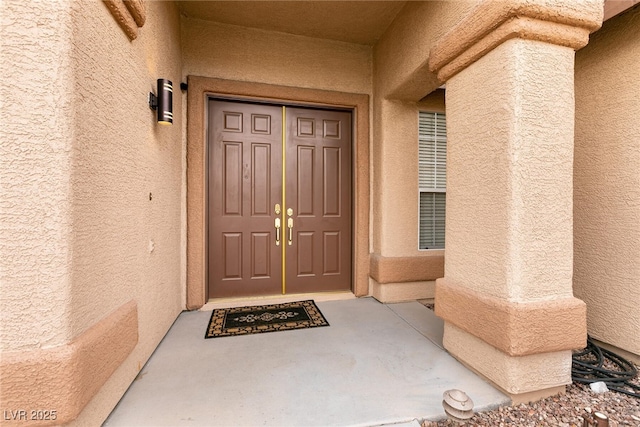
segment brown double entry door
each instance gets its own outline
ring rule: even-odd
[[[210,298],[351,290],[351,230],[352,224],[351,175],[351,112],[218,100],[210,99],[208,112],[208,289]]]

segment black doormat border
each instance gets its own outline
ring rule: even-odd
[[[205,335],[205,339],[232,336],[300,329],[329,326],[329,324],[313,300],[255,306],[248,306],[235,308],[217,309],[213,310]]]

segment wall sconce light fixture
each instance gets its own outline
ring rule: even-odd
[[[171,81],[167,79],[157,79],[157,96],[151,92],[149,94],[149,104],[150,108],[157,111],[157,123],[162,124],[169,125],[173,123],[172,103],[173,91],[173,86]]]

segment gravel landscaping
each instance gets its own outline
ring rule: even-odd
[[[601,412],[609,418],[609,427],[626,426],[640,426],[640,399],[611,391],[596,395],[587,385],[573,383],[567,387],[567,394],[550,397],[534,403],[501,407],[492,411],[477,413],[468,421],[462,425],[450,420],[434,422],[425,421],[421,426],[426,427],[461,426],[477,427],[486,426],[546,426],[583,427],[583,417],[588,416],[594,412]],[[638,384],[638,378],[634,381]]]

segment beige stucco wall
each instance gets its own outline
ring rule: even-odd
[[[73,30],[69,3],[5,1],[2,6],[0,34],[0,70],[5,80],[0,93],[2,115],[0,133],[0,351],[24,351],[41,347],[46,348],[65,343],[73,335],[67,320],[71,314],[70,263],[72,249],[69,228],[72,222],[71,183],[73,122],[73,72],[69,54],[72,49],[71,37]]]
[[[640,86],[637,81],[640,68],[640,6],[631,10],[606,22],[600,30],[592,35],[588,46],[577,52],[575,80],[576,86],[576,121],[574,183],[574,293],[587,303],[588,332],[595,338],[640,355],[640,239]]]
[[[78,425],[98,425],[106,418],[181,310],[183,211],[183,186],[182,99],[178,88],[174,95],[175,125],[163,128],[155,123],[155,114],[147,105],[148,92],[155,91],[156,78],[169,78],[177,88],[181,78],[179,14],[173,2],[146,2],[147,19],[136,40],[130,42],[103,2],[23,2],[10,0],[3,2],[1,71],[10,84],[3,85],[0,169],[2,211],[0,321],[0,352],[11,352],[15,361],[47,347],[73,353],[74,347],[65,346],[132,300],[137,314],[138,344],[76,420]],[[87,378],[68,378],[74,391],[92,382],[90,371]],[[58,373],[44,370],[46,376]]]
[[[148,2],[146,6],[148,17],[138,39],[130,42],[101,3],[76,4],[74,16],[73,59],[75,85],[74,96],[75,109],[72,181],[73,213],[73,243],[75,250],[72,262],[73,278],[74,334],[78,334],[93,323],[94,317],[109,312],[132,296],[142,301],[149,300],[146,311],[141,304],[141,321],[158,322],[151,310],[176,314],[180,285],[180,253],[182,186],[182,98],[180,90],[180,36],[177,10],[171,2]],[[167,78],[174,83],[173,109],[177,118],[171,127],[156,124],[156,112],[148,108],[147,97],[150,91],[156,92],[156,78]]]
[[[183,278],[181,274],[184,221],[182,210],[184,201],[183,180],[182,99],[179,84],[181,80],[180,21],[176,6],[171,2],[146,2],[147,18],[136,40],[130,42],[101,2],[75,2],[73,55],[76,86],[74,101],[76,106],[72,182],[74,211],[73,216],[73,242],[74,248],[72,286],[73,315],[70,322],[75,333],[82,331],[102,315],[132,298],[138,302],[139,343],[130,356],[78,418],[78,425],[86,425],[106,417],[164,335],[182,308]],[[154,112],[148,107],[147,96],[150,91],[156,92],[157,78],[167,78],[174,83],[173,111],[175,123],[171,126],[157,125]]]
[[[418,251],[418,122],[418,102],[441,85],[427,67],[430,48],[450,28],[467,14],[477,2],[465,2],[409,2],[401,11],[374,48],[374,109],[372,154],[373,170],[372,213],[372,251],[382,256],[404,257],[411,256],[442,256],[443,251]],[[427,110],[444,109],[444,100],[433,95],[420,107]]]
[[[182,22],[183,64],[183,76],[191,75],[307,88],[322,89],[346,92],[371,94],[372,76],[372,49],[368,46],[307,37],[217,23],[183,17]]]
[[[442,276],[443,250],[419,250],[418,131],[418,113],[420,109],[439,111],[444,110],[444,100],[441,94],[424,99],[442,84],[428,68],[429,51],[441,36],[472,9],[478,1],[462,2],[408,2],[373,48],[373,80],[374,92],[372,130],[372,182],[371,213],[372,217],[371,248],[373,255],[370,291],[373,296],[384,302],[399,301],[420,298],[434,298],[435,279]],[[375,275],[376,258],[397,272],[393,281]],[[426,274],[417,281],[412,272],[406,269],[407,262],[425,263]]]
[[[471,0],[467,1],[430,1],[408,2],[375,46],[374,51],[375,84],[376,97],[399,99],[405,101],[418,101],[440,85],[435,75],[428,70],[427,64],[430,50],[436,41],[474,8],[482,0]]]
[[[375,122],[386,122],[386,126],[375,126],[378,132],[374,135],[375,141],[385,141],[381,146],[374,146],[376,157],[374,169],[376,188],[372,195],[376,201],[374,235],[376,235],[375,252],[387,257],[426,256],[442,255],[444,250],[419,250],[418,216],[419,210],[418,161],[418,115],[420,111],[445,112],[444,90],[437,90],[419,102],[405,102],[393,100],[380,100],[378,109],[374,112]],[[380,228],[382,224],[388,225],[388,231]]]
[[[377,108],[374,112],[374,140],[373,151],[375,155],[373,164],[372,219],[373,251],[369,286],[371,295],[383,302],[393,302],[434,297],[435,287],[435,279],[443,275],[442,262],[445,250],[419,250],[419,196],[418,173],[418,121],[419,111],[445,112],[444,90],[436,90],[419,102],[404,102],[395,100],[377,99]],[[378,257],[382,257],[394,273],[391,278],[378,277],[375,265]],[[409,268],[414,257],[420,264],[420,268]],[[385,127],[379,124],[386,123]]]

